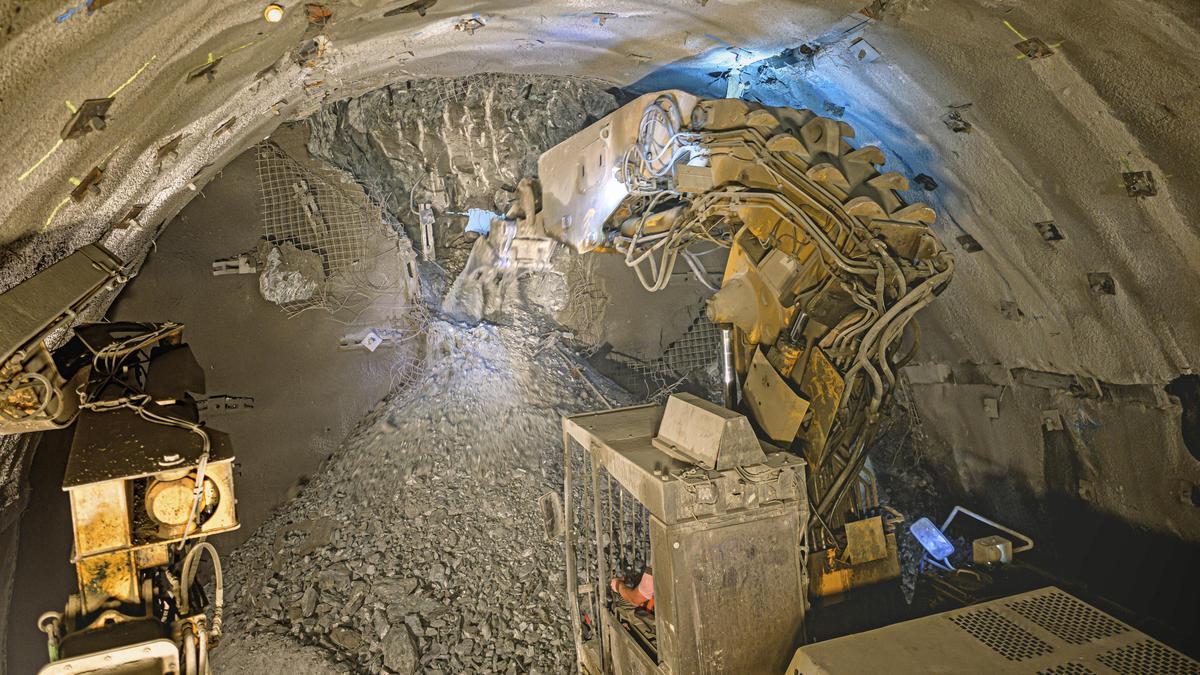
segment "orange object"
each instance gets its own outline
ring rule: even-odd
[[[323,4],[306,4],[305,7],[307,14],[307,19],[310,24],[324,25],[333,15],[332,10]]]
[[[610,588],[615,592],[619,593],[624,600],[634,606],[653,613],[654,607],[653,575],[644,572],[641,579],[636,587],[629,588],[619,579],[615,578],[610,581]]]

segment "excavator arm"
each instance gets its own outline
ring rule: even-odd
[[[813,504],[808,540],[830,569],[845,566],[846,523],[881,514],[865,458],[896,387],[899,370],[915,352],[919,336],[914,317],[947,287],[955,262],[931,228],[937,215],[923,203],[906,204],[898,193],[908,189],[907,179],[897,172],[880,172],[886,158],[878,146],[853,147],[854,129],[847,124],[806,110],[772,107],[737,99],[706,100],[675,90],[643,95],[543,154],[538,161],[540,181],[523,181],[518,202],[475,247],[467,273],[501,275],[548,266],[556,242],[576,251],[619,254],[647,291],[661,291],[682,263],[708,284],[699,256],[727,249],[725,272],[708,303],[709,317],[725,331],[725,404],[751,417],[761,438],[807,459],[808,494]],[[845,584],[816,581],[813,589],[841,590]],[[886,556],[896,560],[894,542]]]

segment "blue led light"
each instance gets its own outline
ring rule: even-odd
[[[954,553],[955,547],[948,539],[927,517],[923,517],[913,523],[910,529],[911,534],[919,541],[932,558],[939,560],[945,560]]]

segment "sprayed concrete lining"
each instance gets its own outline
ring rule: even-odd
[[[899,172],[933,176],[939,188],[909,197],[928,200],[941,214],[940,233],[950,243],[968,235],[982,250],[956,248],[960,273],[924,323],[925,343],[909,379],[930,443],[929,453],[978,504],[1035,524],[1048,516],[1039,505],[1049,494],[1164,537],[1200,542],[1200,510],[1188,496],[1200,485],[1200,464],[1183,446],[1181,406],[1162,389],[1200,360],[1200,305],[1190,296],[1200,280],[1200,127],[1193,122],[1200,116],[1200,6],[1187,0],[1023,4],[1004,0],[894,1],[873,3],[878,18],[863,34],[880,59],[861,62],[829,36],[835,21],[858,8],[858,2],[720,1],[612,2],[602,9],[585,2],[439,2],[422,14],[384,14],[406,3],[331,2],[333,21],[311,28],[298,8],[277,25],[264,24],[254,3],[226,2],[113,3],[91,14],[50,3],[0,2],[0,113],[6,160],[0,164],[0,291],[97,238],[137,264],[158,232],[223,166],[282,122],[393,81],[491,71],[573,75],[643,88],[674,85],[723,94],[726,74],[797,44],[831,40],[810,65],[774,82],[757,81],[747,96],[840,113],[861,132],[857,143],[880,143]],[[70,104],[117,93],[108,129],[57,144]],[[76,205],[67,196],[76,180],[101,163],[107,168],[101,192]],[[1125,194],[1121,173],[1152,171],[1159,194],[1138,200]],[[1030,62],[1012,47],[1025,36],[1041,37],[1056,48],[1053,57]],[[107,233],[135,203],[149,205],[137,227]],[[973,125],[969,133],[954,133],[942,120],[953,109]],[[1087,274],[1110,274],[1115,293],[1096,292]],[[1053,220],[1064,238],[1048,242],[1034,225]],[[157,160],[158,149],[181,135],[176,153]],[[216,61],[213,77],[188,78],[188,73]],[[1025,371],[1065,376],[1028,383]],[[298,51],[322,46],[321,56],[304,61]],[[112,299],[105,298],[93,311],[99,317]]]

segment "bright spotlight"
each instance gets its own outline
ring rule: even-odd
[[[263,18],[270,23],[278,23],[283,19],[284,13],[284,6],[278,3],[270,3],[263,9]]]

